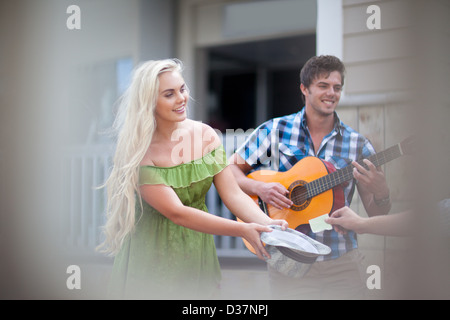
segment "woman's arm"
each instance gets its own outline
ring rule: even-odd
[[[231,220],[213,215],[197,209],[183,205],[174,191],[170,187],[163,185],[144,185],[140,187],[142,199],[166,217],[176,224],[201,232],[212,234],[233,236],[245,238],[255,249],[257,256],[264,261],[264,256],[270,257],[260,240],[260,232],[269,232],[273,229],[263,225],[254,223],[241,223]]]
[[[284,229],[288,227],[287,221],[282,220],[274,220],[267,216],[242,188],[245,187],[238,184],[237,179],[246,180],[252,182],[257,182],[246,177],[244,173],[240,171],[241,169],[247,171],[252,168],[242,159],[238,159],[235,157],[240,157],[235,154],[231,159],[237,160],[234,165],[230,165],[225,168],[219,173],[214,176],[214,183],[219,194],[222,200],[230,211],[244,222],[253,222],[265,225],[272,224],[279,225]],[[203,141],[207,142],[210,149],[219,147],[221,143],[220,139],[216,133],[211,127],[204,125],[204,137],[206,136],[210,138]],[[239,171],[241,175],[237,177],[233,174],[233,169]],[[232,168],[238,164],[243,164],[245,169],[239,168]],[[288,191],[280,184],[280,185],[283,190],[282,193]],[[290,201],[284,194],[283,197],[286,201]],[[261,184],[268,185],[272,185],[260,182]]]
[[[253,168],[244,161],[239,155],[235,153],[230,158],[230,166],[234,176],[240,188],[248,195],[257,195],[265,202],[279,209],[290,208],[293,203],[287,196],[289,192],[284,186],[277,182],[268,183],[251,179],[245,175]]]
[[[254,222],[265,225],[280,225],[283,229],[288,227],[286,220],[274,220],[267,216],[251,198],[244,192],[242,190],[237,183],[230,167],[228,166],[214,177],[214,183],[219,194],[222,200],[230,211],[244,222]]]

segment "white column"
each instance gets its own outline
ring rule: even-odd
[[[316,55],[333,55],[343,60],[343,13],[342,0],[317,0],[317,8],[316,49]]]

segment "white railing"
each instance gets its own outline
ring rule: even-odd
[[[62,164],[63,177],[62,182],[64,201],[66,215],[63,218],[63,233],[65,246],[84,254],[90,254],[95,253],[95,247],[102,241],[101,228],[105,221],[104,212],[106,205],[106,198],[105,189],[97,188],[107,179],[112,163],[113,145],[92,145],[86,146],[69,148],[64,152]],[[240,238],[225,236],[215,236],[216,247],[219,257],[255,257],[246,248]],[[221,201],[213,184],[206,197],[206,203],[209,210],[212,214],[230,219],[234,219],[233,215]],[[246,137],[242,134],[229,134],[223,141],[228,155],[232,154],[238,144]]]
[[[94,249],[101,241],[101,233],[100,228],[104,223],[104,213],[106,201],[105,190],[98,188],[106,179],[110,171],[112,161],[112,146],[104,145],[91,145],[93,146],[74,147],[67,149],[63,156],[62,167],[62,184],[64,200],[63,204],[68,206],[65,209],[66,214],[63,221],[64,239],[65,246],[81,251],[94,251]]]

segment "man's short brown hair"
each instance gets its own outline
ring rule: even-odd
[[[315,56],[309,59],[305,64],[302,69],[300,73],[300,83],[304,85],[307,89],[314,80],[322,76],[328,77],[331,72],[337,71],[340,73],[342,81],[342,85],[344,85],[345,69],[344,65],[340,59],[334,56],[328,55],[323,55],[319,56]],[[302,93],[303,102],[304,101],[304,97]]]

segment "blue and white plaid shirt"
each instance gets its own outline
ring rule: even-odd
[[[367,157],[375,153],[373,146],[366,138],[340,121],[335,112],[335,127],[323,140],[319,149],[316,153],[309,133],[303,108],[300,112],[282,117],[272,119],[262,124],[252,132],[243,145],[238,148],[236,152],[255,170],[268,169],[284,172],[290,169],[300,160],[308,156],[315,156],[329,162],[334,165],[336,169],[340,169],[348,165],[354,160]],[[328,255],[317,260],[328,260],[337,258],[343,254],[357,247],[356,234],[351,231],[342,236],[333,230],[326,230],[318,233],[309,232],[308,236],[330,247],[332,252]],[[350,205],[355,189],[355,183],[354,179],[344,187],[345,205]]]

